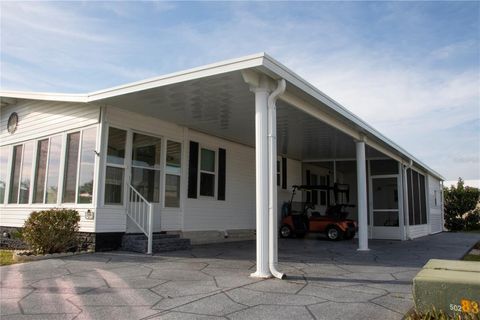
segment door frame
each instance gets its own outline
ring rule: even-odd
[[[403,199],[403,194],[401,191],[402,185],[401,178],[401,174],[385,174],[383,175],[370,175],[368,178],[368,188],[370,192],[368,196],[369,206],[369,238],[373,239],[377,238],[382,239],[388,239],[401,240],[402,238],[401,230],[402,222],[402,215],[403,207],[402,203]],[[395,227],[375,227],[373,223],[374,219],[373,196],[373,179],[381,179],[384,178],[397,178],[397,187],[398,209],[386,209],[381,211],[397,211],[398,213],[399,226]],[[394,231],[390,235],[388,231]]]

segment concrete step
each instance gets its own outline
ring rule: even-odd
[[[179,238],[179,235],[173,235],[159,234],[153,239],[152,248],[153,253],[157,253],[164,252],[190,249],[191,246],[190,239]],[[122,250],[144,253],[147,253],[148,242],[147,238],[144,234],[143,237],[140,235],[133,236],[128,234],[122,238]]]
[[[141,233],[127,233],[129,234],[124,234],[123,236],[124,240],[126,238],[136,240],[146,240],[147,238],[147,236],[145,234]],[[177,234],[173,234],[161,233],[156,232],[158,233],[153,233],[153,237],[154,241],[156,239],[175,238],[179,238],[181,237]]]

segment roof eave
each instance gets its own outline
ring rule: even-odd
[[[326,105],[350,122],[363,129],[368,134],[374,137],[397,152],[398,155],[407,160],[411,160],[430,174],[441,180],[445,180],[445,178],[437,172],[428,166],[391,140],[369,125],[363,120],[351,112],[339,103],[309,83],[297,74],[267,54],[264,54],[262,67],[267,68],[266,73],[273,77],[283,78],[300,89]]]

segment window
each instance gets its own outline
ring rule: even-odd
[[[407,169],[407,176],[408,198],[409,224],[414,225],[427,224],[426,196],[425,177],[421,174],[411,169]]]
[[[79,203],[92,203],[93,197],[93,183],[95,156],[96,134],[96,128],[90,128],[79,132],[67,134],[66,156],[63,190],[63,203],[71,203],[76,201]]]
[[[78,183],[78,196],[77,203],[92,203],[93,199],[93,185],[94,173],[95,159],[96,151],[95,153],[96,141],[96,128],[92,128],[82,131],[82,141],[80,159],[80,163]]]
[[[7,173],[8,159],[9,153],[8,155],[9,148],[7,147],[1,147],[0,150],[0,204],[3,204],[5,199],[5,195],[7,182]]]
[[[75,132],[67,135],[66,159],[65,168],[65,173],[63,191],[63,202],[75,202],[76,184],[77,173],[78,163],[79,147],[80,139],[80,132]]]
[[[200,155],[200,195],[204,196],[215,197],[215,161],[216,155],[215,151],[203,148],[202,147]]]
[[[59,175],[59,170],[61,155],[62,138],[60,135],[38,141],[37,146],[37,153],[34,188],[33,195],[33,203],[48,203],[52,204],[57,202],[58,185]]]
[[[180,185],[181,163],[181,144],[177,142],[171,141],[167,141],[166,167],[165,184],[165,207],[180,207]]]
[[[133,137],[132,154],[132,179],[131,184],[148,202],[159,202],[160,189],[161,147],[161,139],[141,134],[134,133]]]
[[[124,171],[125,169],[125,150],[127,131],[111,127],[108,130],[107,162],[105,177],[105,187],[104,204],[123,204],[123,199]]]
[[[29,196],[31,184],[31,172],[32,168],[33,158],[34,142],[29,142],[24,144],[24,151],[22,163],[22,166],[20,182],[19,199],[18,203],[25,204],[29,203]]]
[[[49,139],[46,139],[38,141],[37,148],[36,172],[34,188],[33,201],[35,203],[44,203],[45,180],[46,176],[47,164],[48,149]]]
[[[16,145],[13,149],[12,171],[10,181],[9,203],[18,203],[18,192],[19,188],[20,176],[21,163],[22,159],[23,145]]]
[[[29,198],[31,179],[31,170],[32,170],[34,142],[28,142],[22,145],[18,145],[14,147],[14,154],[12,170],[12,176],[10,188],[9,203],[16,203],[25,204],[29,203]]]
[[[46,183],[46,197],[45,202],[50,204],[57,203],[58,189],[60,173],[61,147],[62,149],[62,136],[58,135],[50,138],[50,143],[48,161],[48,165]]]

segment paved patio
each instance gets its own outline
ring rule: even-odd
[[[355,242],[333,242],[312,239],[280,241],[280,269],[288,274],[287,280],[259,280],[248,277],[254,269],[255,243],[247,242],[195,246],[192,250],[159,255],[152,257],[121,252],[99,253],[1,267],[1,319],[250,319],[400,319],[412,307],[411,280],[429,258],[459,259],[480,238],[480,234],[443,233],[411,241],[370,241],[371,252],[357,252]]]

